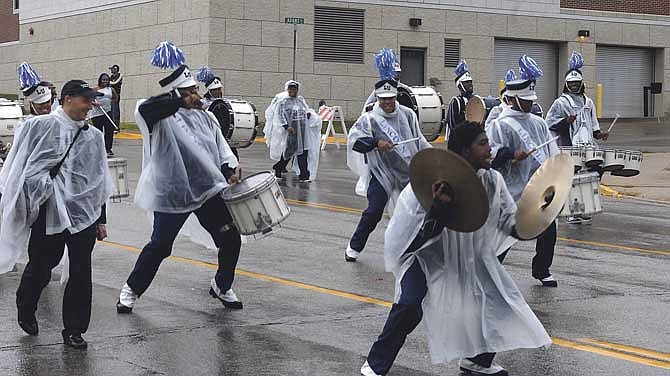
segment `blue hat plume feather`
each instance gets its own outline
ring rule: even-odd
[[[399,59],[392,49],[382,48],[375,56],[375,64],[381,80],[385,80],[394,79],[397,74],[394,67],[394,63],[399,63]]]
[[[519,60],[520,73],[523,80],[535,80],[542,77],[543,73],[541,69],[534,59],[524,54]]]
[[[200,82],[207,83],[212,81],[215,77],[214,73],[208,66],[204,65],[196,71],[196,79]]]
[[[513,69],[509,69],[506,74],[504,80],[505,83],[510,82],[516,80],[516,75]]]
[[[17,71],[21,89],[26,89],[37,85],[42,81],[38,75],[34,70],[28,63],[24,62],[18,67]]]
[[[581,69],[584,65],[584,60],[581,54],[575,51],[571,55],[569,63],[569,70],[577,70]]]
[[[185,57],[183,51],[171,42],[166,41],[160,43],[154,50],[152,54],[151,61],[152,65],[162,69],[174,69],[185,63]]]
[[[456,68],[455,69],[455,73],[457,77],[469,71],[469,68],[467,62],[464,60],[460,60],[460,61]]]

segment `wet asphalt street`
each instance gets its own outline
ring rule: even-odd
[[[133,266],[141,247],[148,241],[151,227],[146,215],[134,207],[132,200],[110,204],[108,218],[109,239],[97,245],[93,255],[93,315],[88,333],[89,349],[83,352],[64,348],[60,337],[62,289],[58,281],[60,269],[55,269],[52,283],[44,290],[37,315],[40,328],[39,337],[27,337],[16,322],[15,293],[22,269],[0,276],[0,375],[356,375],[371,345],[383,326],[393,295],[393,275],[384,272],[382,249],[384,219],[357,263],[345,263],[342,255],[366,200],[353,194],[354,180],[346,165],[345,152],[330,145],[322,154],[317,182],[299,184],[293,173],[281,185],[293,213],[273,235],[243,244],[234,290],[246,305],[242,311],[229,311],[207,294],[216,266],[216,252],[182,237],[176,241],[172,257],[163,263],[155,280],[130,315],[117,315],[115,308],[118,293]],[[535,243],[518,243],[506,260],[506,267],[555,342],[550,349],[518,350],[499,354],[495,359],[513,375],[670,375],[670,211],[667,204],[604,198],[605,212],[595,217],[592,225],[576,226],[561,224],[553,271],[559,282],[557,289],[543,288],[529,274]],[[421,325],[409,338],[389,375],[459,375],[457,364],[431,365],[424,329]],[[141,140],[118,140],[114,151],[129,160],[129,181],[133,189],[139,175]],[[245,174],[270,169],[265,145],[257,143],[240,151]]]

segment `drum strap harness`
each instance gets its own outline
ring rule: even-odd
[[[532,139],[528,133],[524,130],[519,122],[515,119],[511,117],[506,117],[509,119],[509,123],[512,128],[519,136],[529,150],[531,150],[537,147],[537,145]],[[539,150],[531,155],[540,165],[548,158],[544,150]]]
[[[375,120],[380,127],[382,131],[386,134],[393,143],[396,144],[401,141],[403,141],[396,130],[388,124],[388,123],[384,118],[379,116],[375,116]],[[411,154],[405,145],[401,144],[402,145],[397,145],[393,148],[399,155],[405,159],[411,159]],[[370,121],[369,116],[371,116],[370,113],[365,114],[368,118],[368,122]],[[398,117],[400,114],[398,111]]]
[[[50,177],[53,179],[58,173],[62,165],[69,154],[72,147],[79,136],[82,130],[87,129],[88,129],[88,125],[83,125],[85,126],[79,127],[79,128],[75,135],[73,139],[63,156],[58,163],[49,170]]]

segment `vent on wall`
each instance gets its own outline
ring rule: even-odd
[[[444,67],[455,67],[458,65],[460,58],[460,49],[461,39],[444,39]]]
[[[315,12],[314,41],[314,61],[364,64],[364,43],[365,35],[364,31],[365,13],[364,9],[358,9],[315,6]]]

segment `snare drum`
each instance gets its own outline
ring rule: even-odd
[[[120,158],[108,158],[107,160],[111,175],[114,180],[115,184],[115,190],[110,197],[112,200],[128,197],[130,193],[127,181],[127,160],[124,158]]]
[[[208,110],[213,113],[219,122],[223,134],[231,147],[238,148],[244,148],[249,146],[253,143],[256,136],[259,122],[258,118],[258,114],[255,107],[252,103],[242,100],[224,99],[216,99],[209,105]]]
[[[584,146],[584,165],[589,168],[596,167],[604,163],[604,150],[595,148],[594,146]]]
[[[603,171],[615,171],[623,169],[625,165],[626,158],[626,154],[624,150],[619,150],[609,149],[605,151],[605,159],[603,167]]]
[[[290,209],[272,173],[266,171],[254,174],[249,176],[239,183],[228,187],[223,194],[223,199],[229,211],[240,234],[244,235],[267,234],[271,232],[273,228],[278,225],[290,215]]]
[[[573,177],[572,187],[570,191],[569,198],[563,208],[559,216],[564,217],[571,217],[579,215],[591,217],[594,214],[602,212],[602,207],[600,199],[599,184],[599,174],[594,171],[589,173],[577,174]]]
[[[624,166],[622,169],[610,172],[614,176],[627,177],[631,177],[635,176],[639,174],[643,157],[641,151],[634,151],[626,150],[625,153],[625,159]]]
[[[445,117],[446,117],[444,104],[441,94],[435,91],[432,87],[416,86],[411,87],[404,85],[399,85],[397,99],[399,103],[413,110],[417,115],[421,131],[425,138],[429,141],[433,141],[438,138],[441,132]]]
[[[576,172],[580,170],[584,167],[584,155],[582,147],[572,146],[563,146],[559,148],[561,153],[567,154],[572,158],[574,166],[574,171]]]

